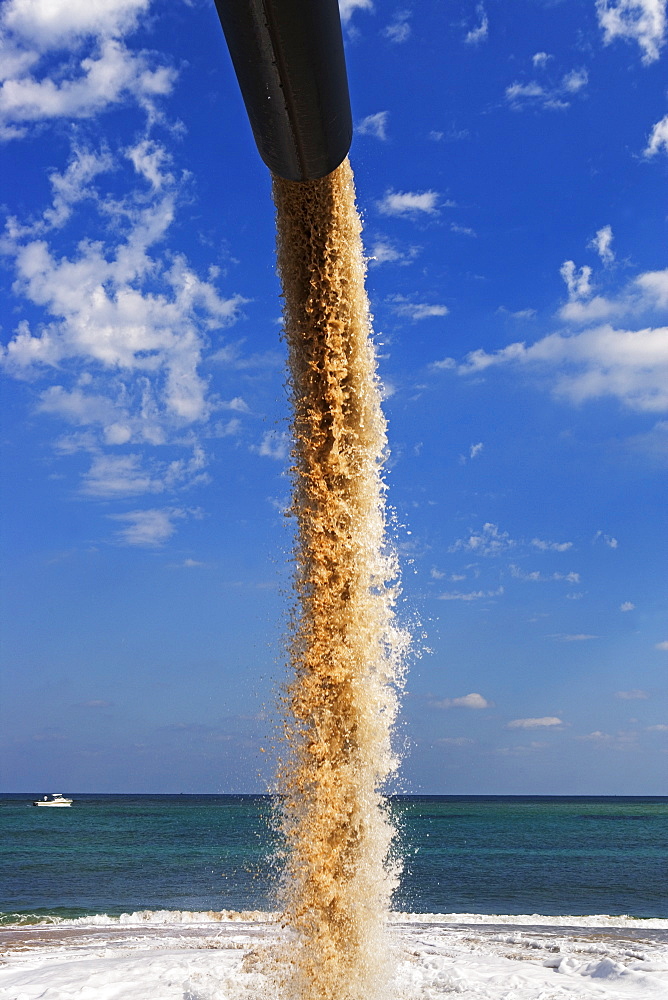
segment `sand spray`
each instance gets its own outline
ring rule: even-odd
[[[285,695],[285,748],[279,770],[280,823],[287,848],[283,889],[284,922],[291,933],[284,992],[300,1000],[373,1000],[384,992],[390,966],[385,926],[397,872],[389,857],[394,830],[380,789],[397,764],[390,741],[407,638],[393,617],[398,591],[398,563],[388,536],[382,468],[387,442],[365,286],[365,264],[351,168],[347,159],[334,172],[318,180],[292,182],[273,177],[273,191],[277,214],[278,267],[284,295],[284,330],[289,352],[289,387],[293,411],[293,513],[297,521],[294,617],[290,650],[292,673]]]

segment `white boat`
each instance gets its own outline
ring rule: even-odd
[[[52,793],[51,796],[46,796],[42,799],[34,800],[32,804],[38,807],[71,807],[73,800],[65,797],[60,793]]]

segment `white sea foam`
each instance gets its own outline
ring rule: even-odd
[[[0,930],[0,1000],[278,1000],[273,971],[276,944],[286,933],[270,913],[258,912],[141,911],[119,917],[91,917],[22,926],[17,923]],[[470,1000],[664,1000],[668,995],[668,920],[605,916],[549,917],[540,915],[496,916],[461,914],[394,914],[390,927],[395,967],[387,1000],[436,1000],[446,994]]]

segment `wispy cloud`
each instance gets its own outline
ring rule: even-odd
[[[385,195],[382,200],[377,203],[379,211],[384,215],[397,216],[417,216],[421,214],[432,215],[437,214],[440,198],[438,192],[431,190],[420,192],[396,192],[389,190]],[[445,205],[453,205],[450,201]]]
[[[145,107],[150,117],[155,116],[156,101],[170,93],[176,78],[176,71],[147,51],[132,52],[125,46],[124,37],[135,31],[141,17],[149,7],[150,0],[109,0],[103,4],[27,2],[23,0],[9,0],[3,5],[0,23],[0,52],[3,68],[0,80],[0,137],[11,139],[24,135],[34,123],[47,119],[68,119],[85,118],[124,102],[134,101]]]
[[[494,590],[465,592],[446,592],[438,595],[438,600],[449,601],[459,601],[467,603],[494,597],[500,596],[505,592],[502,586]]]
[[[603,31],[606,45],[618,38],[637,42],[642,52],[642,62],[648,64],[658,59],[665,40],[666,32],[666,0],[596,0],[596,8],[599,24]]]
[[[621,603],[619,610],[623,612],[627,612],[631,611],[635,609],[635,604],[629,601]]]
[[[534,537],[531,541],[531,545],[535,548],[541,551],[548,551],[563,552],[571,549],[573,544],[571,541],[565,542],[558,542],[543,540]]]
[[[599,638],[598,635],[593,634],[579,633],[574,634],[568,633],[556,633],[547,637],[564,642],[580,642],[587,641]]]
[[[443,304],[420,303],[412,302],[402,296],[396,295],[389,300],[393,303],[393,310],[398,315],[407,317],[415,322],[420,320],[437,317],[443,317],[449,314],[449,308]]]
[[[588,82],[588,74],[584,68],[571,70],[562,76],[560,80],[551,84],[532,80],[525,82],[515,81],[505,88],[505,99],[510,108],[515,111],[528,109],[551,110],[564,110],[569,107],[574,96],[583,92]]]
[[[634,690],[622,691],[618,691],[615,693],[615,697],[622,700],[644,700],[648,699],[648,693],[639,689],[632,689]]]
[[[567,573],[555,572],[551,574],[545,574],[538,571],[526,572],[516,565],[511,564],[510,567],[511,576],[517,579],[528,582],[537,582],[562,581],[571,584],[576,584],[581,582],[579,573],[571,571]]]
[[[102,498],[118,498],[186,489],[209,482],[209,474],[205,471],[208,461],[205,452],[199,445],[195,445],[189,459],[175,459],[171,462],[151,460],[148,464],[143,463],[141,455],[136,453],[124,454],[94,454],[89,470],[82,475],[81,492],[84,496]]]
[[[644,156],[650,158],[654,156],[662,150],[668,154],[668,115],[654,125],[644,152]]]
[[[0,354],[0,364],[14,377],[50,383],[36,393],[36,411],[75,427],[75,433],[59,437],[54,446],[62,455],[86,450],[93,458],[81,480],[80,495],[113,499],[178,491],[208,482],[207,457],[197,437],[205,424],[213,437],[239,432],[239,419],[219,434],[210,423],[217,409],[230,409],[241,415],[249,410],[241,396],[223,403],[210,396],[208,378],[201,372],[211,333],[235,322],[244,301],[240,296],[222,297],[215,286],[215,269],[206,280],[196,274],[183,256],[166,251],[165,244],[179,204],[180,192],[166,149],[154,140],[142,139],[114,154],[106,147],[95,150],[75,144],[66,169],[49,174],[53,200],[40,216],[26,223],[9,218],[1,248],[14,270],[14,293],[35,307],[36,322],[21,321]],[[121,535],[131,544],[167,523],[162,513],[129,525]],[[61,231],[78,226],[79,238],[69,255],[56,249]],[[81,225],[83,213],[94,222],[95,239],[87,239]],[[123,173],[130,186],[121,202],[113,193]],[[172,448],[172,458],[157,460],[151,453],[156,446]],[[173,452],[187,450],[184,458]]]
[[[476,238],[477,234],[475,230],[471,227],[466,226],[453,222],[450,225],[450,230],[454,233],[471,237]]]
[[[597,232],[588,245],[588,246],[596,251],[604,265],[609,266],[615,261],[615,255],[611,248],[613,239],[612,227],[607,225],[598,230]]]
[[[563,725],[562,720],[558,717],[541,717],[539,718],[523,718],[512,720],[507,724],[507,728],[512,729],[524,729],[549,728]]]
[[[359,135],[370,135],[383,141],[387,140],[387,124],[389,116],[389,111],[381,111],[364,117],[357,125],[356,130]]]
[[[478,20],[478,24],[466,33],[464,40],[466,44],[476,45],[487,39],[488,34],[489,24],[488,17],[485,11],[483,4],[479,3],[476,7],[476,13]]]
[[[339,0],[339,9],[341,18],[344,24],[347,24],[356,10],[374,11],[372,0]]]
[[[264,434],[260,443],[256,448],[257,453],[261,456],[270,458],[279,461],[284,461],[289,454],[290,446],[290,436],[285,432],[281,432],[274,430],[269,430]]]
[[[371,247],[371,251],[370,266],[378,266],[387,263],[394,263],[402,265],[407,265],[412,263],[420,252],[418,247],[413,246],[405,248],[401,248],[393,241],[383,237],[375,241]]]
[[[117,534],[118,539],[125,545],[152,548],[161,546],[172,537],[176,530],[176,521],[193,515],[197,516],[198,512],[180,508],[175,508],[171,508],[137,510],[122,514],[109,515],[110,519],[125,525]]]
[[[661,412],[668,410],[668,328],[619,329],[605,323],[574,335],[552,333],[531,345],[519,341],[492,353],[480,349],[470,352],[460,364],[450,357],[431,365],[434,370],[453,370],[462,376],[475,375],[499,365],[523,366],[546,374],[552,381],[554,394],[575,404],[611,396],[631,410]],[[663,282],[657,283],[652,292],[663,294]]]
[[[619,545],[618,539],[606,533],[601,530],[597,530],[592,540],[593,543],[600,541],[604,543],[608,547],[612,549],[617,549]]]
[[[668,651],[668,640],[664,640],[656,643],[654,648],[661,651]]]
[[[410,22],[411,12],[408,10],[401,10],[396,13],[392,21],[384,28],[382,33],[384,37],[394,44],[400,44],[405,42],[411,37],[411,27]]]
[[[455,708],[459,707],[478,710],[492,707],[493,703],[489,701],[478,693],[474,692],[460,697],[443,699],[431,702],[432,706],[436,708],[443,709]]]
[[[467,538],[457,539],[449,549],[450,553],[462,550],[471,552],[481,556],[497,556],[517,546],[517,541],[511,538],[508,532],[501,531],[497,525],[487,521],[479,531],[472,531]]]

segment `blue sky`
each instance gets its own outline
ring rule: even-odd
[[[668,668],[665,483],[668,460],[668,92],[666,0],[424,0],[413,4],[344,0],[342,10],[356,135],[351,152],[369,260],[368,283],[390,428],[389,494],[403,566],[402,616],[416,636],[398,737],[405,749],[401,789],[439,793],[665,794]],[[0,319],[3,348],[3,704],[1,786],[8,791],[262,791],[271,772],[275,695],[284,673],[283,645],[290,603],[289,441],[270,179],[256,152],[212,2],[128,0],[7,0],[2,8]]]

